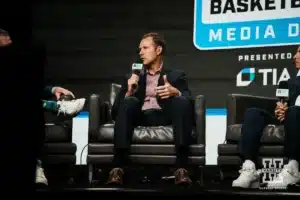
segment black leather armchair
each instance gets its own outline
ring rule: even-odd
[[[120,85],[112,84],[108,101],[101,99],[99,95],[94,94],[90,96],[89,109],[89,131],[88,129],[89,138],[87,162],[90,168],[90,182],[94,181],[98,181],[95,175],[95,172],[99,172],[106,164],[110,164],[113,159],[113,151],[114,123],[111,119],[110,113],[110,109],[121,86]],[[150,127],[140,127],[135,128],[132,140],[133,142],[130,151],[130,158],[133,164],[139,164],[138,166],[144,165],[151,166],[158,165],[162,166],[175,164],[176,155],[173,143],[173,136],[172,127],[168,126]],[[197,175],[200,179],[202,174],[201,167],[205,165],[205,101],[204,96],[200,95],[195,98],[194,104],[195,106],[195,127],[192,135],[193,137],[193,142],[190,147],[191,153],[189,160],[190,163],[199,174]]]
[[[241,128],[244,115],[247,109],[255,107],[268,110],[270,113],[274,113],[275,108],[277,100],[276,98],[238,94],[229,94],[227,98],[227,126],[225,142],[218,145],[218,156],[217,163],[220,169],[221,179],[230,178],[236,178],[238,174],[238,168],[239,170],[243,162],[239,156],[239,152],[238,145],[241,135]],[[284,129],[282,125],[276,126],[271,124],[265,127],[261,141],[261,146],[259,150],[258,166],[264,167],[264,164],[270,166],[275,163],[263,163],[262,160],[263,158],[272,159],[267,162],[268,162],[275,158],[283,159],[284,164],[287,160],[283,156]],[[279,162],[281,168],[282,165]]]
[[[51,185],[51,179],[58,181],[64,180],[69,181],[73,179],[72,175],[73,169],[76,163],[76,152],[77,148],[76,144],[72,143],[72,117],[57,116],[51,113],[45,113],[45,138],[44,147],[42,155],[43,166],[45,170],[46,175]]]

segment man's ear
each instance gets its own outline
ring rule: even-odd
[[[157,55],[161,55],[162,53],[162,46],[157,46],[156,50],[157,54]]]

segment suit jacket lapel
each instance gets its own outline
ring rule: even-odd
[[[168,70],[164,68],[166,67],[163,67],[160,73],[160,75],[157,86],[161,86],[164,85],[164,78],[163,80],[164,75],[167,75],[168,71]]]

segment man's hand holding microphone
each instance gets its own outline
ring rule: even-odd
[[[283,121],[285,116],[285,113],[288,108],[288,106],[287,102],[281,103],[283,102],[277,102],[276,105],[275,112],[274,110],[275,115],[279,121]]]
[[[287,81],[281,81],[279,84],[278,88],[276,90],[276,98],[277,96],[279,100],[276,104],[276,107],[274,113],[278,120],[282,122],[283,121],[285,117],[285,113],[288,108],[288,105],[287,100],[289,96],[289,92],[288,83]]]
[[[128,88],[125,96],[130,96],[132,95],[134,90],[136,89],[138,85],[139,77],[138,75],[133,73],[129,79],[128,80],[127,85],[128,83]]]

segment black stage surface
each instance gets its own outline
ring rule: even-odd
[[[295,191],[289,190],[275,190],[271,191],[263,190],[253,190],[237,189],[233,189],[227,186],[216,186],[213,185],[209,186],[202,187],[198,186],[193,186],[189,188],[172,186],[161,188],[150,188],[150,186],[138,186],[130,188],[128,187],[121,188],[119,187],[79,188],[51,189],[40,189],[36,191],[39,198],[44,196],[51,197],[58,197],[63,194],[72,195],[84,195],[87,197],[92,196],[96,196],[100,197],[103,195],[109,195],[110,197],[127,195],[140,196],[188,196],[195,195],[201,197],[241,197],[245,198],[264,197],[281,197],[287,199],[295,198],[300,199],[300,190]]]
[[[109,195],[109,197],[120,196],[122,197],[127,196],[177,196],[188,196],[195,195],[201,197],[240,197],[245,198],[272,197],[270,198],[278,197],[288,199],[296,198],[300,200],[300,185],[296,185],[283,189],[272,190],[264,188],[258,189],[239,189],[231,187],[232,180],[221,181],[218,178],[217,168],[206,168],[203,185],[195,182],[190,186],[179,186],[173,185],[173,180],[153,183],[129,182],[120,187],[121,186],[109,186],[104,183],[90,184],[88,183],[87,176],[88,172],[86,167],[82,166],[77,168],[76,177],[74,182],[66,184],[60,181],[53,182],[52,177],[48,176],[49,183],[48,187],[38,188],[36,191],[37,198],[55,198],[65,194],[69,197],[74,195],[78,196],[83,194],[85,199],[85,197],[93,197],[100,198],[104,195]]]

